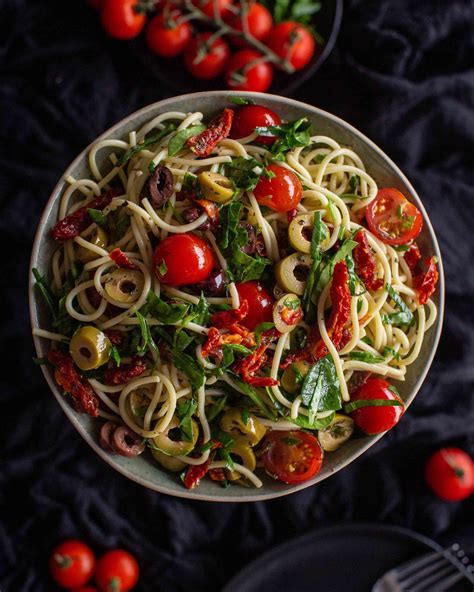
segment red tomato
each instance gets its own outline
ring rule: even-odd
[[[314,37],[308,29],[299,23],[288,21],[276,25],[270,32],[265,40],[266,45],[276,54],[281,58],[286,60],[297,70],[304,68],[312,58],[316,48]]]
[[[259,204],[270,208],[278,212],[286,212],[296,208],[300,201],[302,196],[302,186],[296,174],[287,168],[275,164],[271,164],[266,168],[275,175],[270,179],[262,175],[254,190],[254,194]]]
[[[229,20],[229,25],[234,29],[238,31],[243,31],[243,24],[246,22],[248,32],[255,38],[262,41],[268,34],[272,28],[273,24],[273,19],[271,14],[266,7],[256,1],[255,3],[251,4],[248,11],[243,15],[233,15]],[[247,46],[247,42],[243,38],[236,36],[232,36],[231,41],[236,45],[243,47]]]
[[[444,500],[451,501],[460,501],[470,496],[474,491],[474,463],[470,456],[465,452],[458,448],[450,447],[452,448],[443,448],[434,453],[428,460],[425,471],[425,477],[426,481],[429,486],[437,496]]]
[[[210,46],[206,43],[214,33],[208,32],[194,37],[186,50],[184,58],[186,67],[191,74],[196,78],[205,80],[214,78],[220,75],[224,70],[230,55],[230,50],[228,45],[223,39],[215,39]]]
[[[395,400],[401,402],[403,405],[377,406],[374,405],[360,408],[352,412],[351,415],[356,425],[368,435],[373,435],[382,433],[392,428],[400,419],[404,412],[404,408],[403,403],[397,394],[390,389],[391,385],[386,380],[379,378],[369,378],[352,396],[350,401],[367,400]]]
[[[165,239],[155,248],[153,259],[153,266],[155,274],[160,281],[167,285],[176,286],[194,284],[206,280],[212,272],[215,262],[213,252],[208,243],[193,233],[172,234]]]
[[[84,585],[89,581],[93,574],[96,561],[93,551],[83,542],[76,540],[66,540],[54,548],[49,560],[49,566],[50,572],[56,583],[60,586],[68,588],[80,587]]]
[[[270,63],[264,60],[263,55],[252,49],[244,49],[237,52],[231,57],[226,73],[226,82],[229,88],[236,90],[241,90],[259,92],[264,92],[270,87],[273,77],[273,69]]]
[[[294,484],[306,481],[315,476],[321,468],[323,460],[323,451],[316,437],[308,433],[296,430],[294,431],[270,431],[265,437],[261,459],[266,471],[272,476],[288,484]]]
[[[247,300],[250,308],[248,314],[240,323],[252,332],[259,324],[272,321],[272,316],[274,299],[268,291],[257,281],[242,282],[235,285],[241,301]]]
[[[254,131],[256,127],[260,127],[275,126],[280,124],[281,120],[279,116],[271,110],[263,106],[257,105],[244,105],[235,114],[230,134],[231,138],[238,139],[248,136]],[[258,136],[255,141],[268,145],[272,144],[276,140],[276,136]]]
[[[215,1],[218,14],[223,18],[231,14],[230,8],[231,8],[233,1],[231,0],[192,0],[192,4],[198,8],[205,13],[205,15],[212,19],[215,19],[214,3]]]
[[[95,578],[101,592],[127,592],[133,588],[138,581],[139,573],[139,567],[135,558],[127,551],[120,549],[116,549],[107,552],[98,560],[96,571]]]
[[[147,28],[146,35],[146,41],[149,48],[155,53],[164,57],[173,57],[181,53],[186,48],[190,41],[192,36],[192,28],[188,21],[180,21],[181,13],[178,11],[173,11],[166,19],[163,14],[155,16],[150,22]]]
[[[404,244],[414,239],[420,234],[423,224],[423,220],[422,215],[415,205],[409,202],[401,192],[394,188],[383,188],[378,191],[377,197],[366,207],[366,218],[369,229],[375,236],[387,244],[394,245],[399,245]]]
[[[102,25],[106,32],[112,37],[119,39],[131,39],[139,35],[145,24],[146,18],[145,13],[140,13],[135,10],[138,4],[138,0],[104,0],[101,9],[101,19]]]

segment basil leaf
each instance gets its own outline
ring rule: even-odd
[[[302,441],[298,438],[288,437],[284,437],[280,440],[289,446],[293,446],[301,444]]]
[[[242,203],[239,201],[234,201],[227,205],[222,207],[220,211],[220,229],[221,235],[220,244],[221,248],[226,249],[237,234],[237,228],[241,217]]]
[[[352,255],[347,255],[345,259],[348,270],[349,278],[349,287],[351,295],[355,296],[359,296],[365,293],[366,290],[355,271],[355,263]],[[361,286],[361,291],[357,291],[357,286]],[[362,303],[359,299],[358,305]]]
[[[176,124],[168,124],[164,129],[148,138],[143,140],[135,146],[132,147],[125,152],[118,160],[115,165],[117,167],[122,167],[133,157],[147,147],[152,145],[156,143],[164,137],[176,129]]]
[[[183,320],[183,326],[192,321],[198,324],[203,325],[207,325],[210,316],[209,311],[209,304],[207,300],[203,294],[201,294],[199,301],[197,305],[191,305],[191,309],[189,313]]]
[[[350,359],[361,361],[367,363],[380,363],[384,361],[384,358],[372,354],[367,352],[357,351],[353,351],[349,353]]]
[[[103,211],[91,208],[88,208],[87,211],[89,215],[93,221],[95,223],[102,229],[106,230],[107,228],[107,217],[105,213]]]
[[[201,133],[206,129],[207,129],[205,125],[199,124],[200,125],[195,125],[177,132],[170,140],[168,144],[168,155],[173,156],[182,150],[186,143],[188,139],[197,135]]]
[[[246,408],[242,408],[241,413],[242,423],[243,421],[244,425],[248,425],[250,419],[250,415],[248,409]]]
[[[313,430],[320,430],[325,428],[330,425],[333,420],[335,416],[334,412],[329,415],[323,418],[316,418],[311,422],[305,416],[299,415],[295,419],[289,418],[287,419],[295,424],[304,429]]]
[[[243,252],[237,244],[237,248],[234,249],[232,257],[230,261],[231,269],[235,279],[239,282],[245,282],[253,280],[260,279],[267,266],[271,264],[270,260],[257,255],[252,257]]]
[[[41,274],[37,268],[33,268],[32,272],[35,279],[35,286],[38,290],[42,296],[49,309],[54,320],[56,320],[57,316],[57,301],[55,297],[51,291],[46,281],[45,277]]]
[[[236,157],[230,162],[225,164],[225,173],[231,180],[237,188],[247,191],[252,191],[256,186],[262,175],[268,175],[268,172],[263,164],[252,158]]]
[[[181,430],[184,440],[192,442],[193,440],[193,429],[192,420],[193,416],[197,409],[197,403],[193,399],[189,399],[183,403],[178,403],[177,407],[177,411],[180,421],[179,426]]]
[[[387,315],[382,315],[382,323],[397,326],[411,326],[414,322],[414,316],[400,296],[395,291],[390,284],[386,283],[386,289],[396,306],[400,311],[400,312]]]
[[[353,412],[358,409],[375,406],[377,407],[386,406],[404,406],[402,402],[397,400],[377,399],[361,399],[354,401],[350,402],[344,405],[344,409],[345,413],[349,414]]]
[[[188,313],[190,306],[189,304],[170,303],[163,300],[152,291],[149,291],[147,298],[147,303],[141,308],[141,313],[145,315],[149,315],[155,318],[161,323],[165,325],[174,324],[182,320]]]
[[[302,402],[306,405],[310,412],[309,417],[310,422],[314,421],[315,415],[319,412],[337,410],[341,408],[342,402],[339,381],[333,359],[329,354],[316,362],[309,370],[304,379],[301,389],[301,396]]]

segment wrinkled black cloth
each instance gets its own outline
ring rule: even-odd
[[[429,213],[441,245],[446,275],[447,299],[443,338],[427,380],[401,424],[356,462],[320,485],[278,500],[251,504],[217,504],[176,499],[149,491],[117,474],[88,447],[65,417],[50,392],[39,369],[34,366],[27,303],[28,262],[35,228],[51,190],[69,162],[102,131],[129,113],[166,95],[168,91],[139,65],[128,44],[105,38],[94,12],[82,1],[1,2],[0,175],[0,222],[2,295],[0,418],[1,424],[0,519],[0,589],[4,592],[40,592],[55,589],[47,573],[47,557],[53,545],[67,536],[87,539],[97,553],[118,546],[134,551],[143,569],[138,591],[217,591],[239,568],[277,543],[321,525],[354,521],[374,521],[409,527],[447,543],[457,541],[473,546],[474,498],[461,503],[443,503],[429,493],[423,482],[423,469],[428,454],[441,445],[457,445],[474,454],[473,239],[474,57],[472,1],[466,0],[348,0],[336,50],[316,76],[295,93],[295,97],[335,113],[367,134],[400,166],[417,189]]]

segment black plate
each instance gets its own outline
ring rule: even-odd
[[[332,51],[340,28],[343,9],[343,0],[322,0],[322,9],[314,16],[314,27],[326,42],[322,45],[318,44],[315,54],[307,67],[291,75],[281,72],[275,72],[273,83],[267,92],[275,94],[286,95],[292,92],[306,80],[316,72]],[[191,77],[184,68],[182,56],[172,59],[162,58],[148,50],[143,35],[132,43],[133,51],[144,67],[148,69],[153,75],[171,90],[180,93],[187,93],[210,90],[226,89],[224,79],[219,78],[209,81],[201,81]]]
[[[370,592],[375,581],[393,567],[430,551],[442,551],[441,546],[427,537],[406,529],[392,526],[362,524],[323,528],[278,546],[260,557],[237,574],[225,587],[222,592]],[[459,583],[452,592],[472,592],[472,584]]]

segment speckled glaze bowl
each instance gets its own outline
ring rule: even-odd
[[[349,124],[335,116],[310,105],[283,97],[257,93],[239,93],[278,112],[282,119],[294,119],[304,115],[310,119],[318,133],[333,137],[340,143],[351,147],[362,159],[368,171],[380,186],[390,186],[398,188],[422,211],[425,223],[418,241],[423,252],[435,254],[439,260],[440,278],[438,288],[434,297],[439,312],[435,325],[427,332],[419,358],[409,367],[405,382],[396,384],[407,406],[412,402],[420,388],[432,362],[441,333],[444,304],[444,277],[439,247],[431,223],[420,199],[409,181],[394,163],[370,140]],[[176,474],[170,474],[162,470],[147,454],[133,459],[109,455],[98,446],[98,430],[100,422],[74,410],[55,383],[53,374],[49,366],[43,365],[42,370],[52,392],[68,418],[86,441],[102,459],[123,475],[150,489],[175,496],[200,500],[232,502],[258,501],[286,495],[316,484],[340,470],[352,462],[378,441],[383,435],[362,437],[348,441],[337,451],[326,454],[324,465],[319,474],[313,479],[301,484],[289,486],[263,475],[264,486],[260,489],[237,487],[231,487],[225,490],[209,480],[204,480],[196,490],[189,491],[185,489]],[[128,133],[164,111],[201,111],[207,116],[229,105],[230,91],[214,91],[184,95],[167,99],[148,106],[130,115],[102,134],[97,140],[128,137]],[[69,175],[79,178],[89,176],[87,161],[88,146],[69,166],[52,192],[37,229],[31,257],[31,268],[36,267],[47,273],[49,269],[52,253],[55,246],[49,236],[49,231],[56,220],[59,201],[66,184],[64,179]],[[47,311],[30,281],[30,311],[32,327],[47,328],[50,321]],[[40,358],[47,354],[49,343],[42,338],[34,337],[37,354]]]

